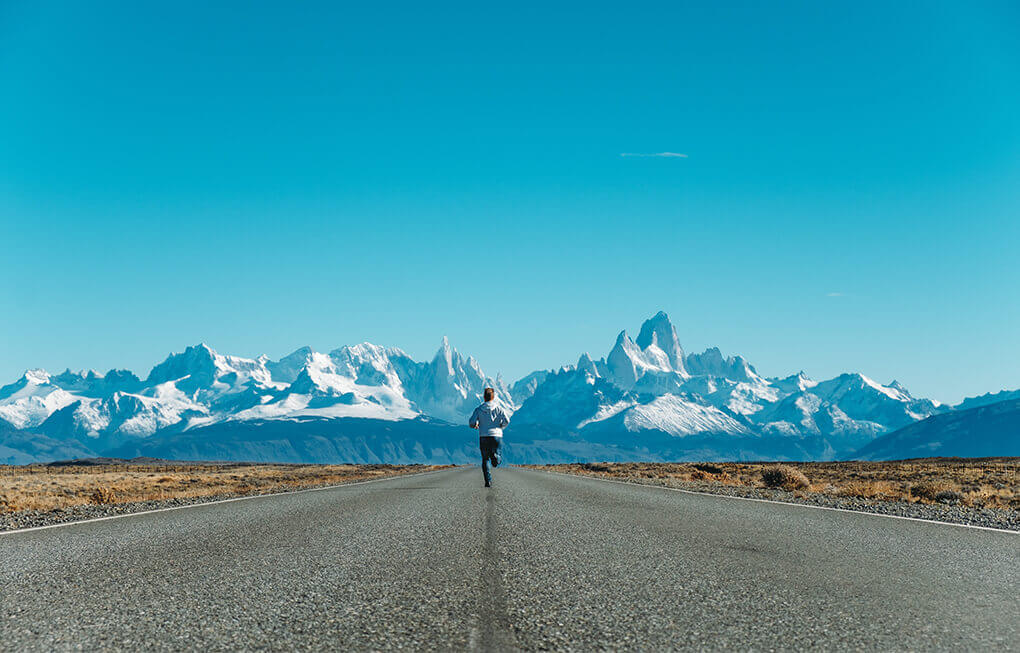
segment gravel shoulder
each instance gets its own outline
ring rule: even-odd
[[[550,465],[546,466],[528,466],[538,470],[638,484],[673,488],[708,494],[774,501],[912,518],[1015,531],[1020,531],[1020,511],[1008,508],[978,508],[969,506],[938,503],[925,503],[836,495],[819,492],[790,491],[779,488],[751,487],[739,485],[728,485],[710,481],[686,480],[673,477],[660,478],[643,476],[638,473],[621,473],[618,469],[611,473],[599,470],[599,465]]]

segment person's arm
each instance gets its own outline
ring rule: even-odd
[[[501,408],[500,411],[501,420],[500,421],[500,428],[505,428],[510,422],[509,418],[505,410]]]
[[[469,419],[469,426],[474,429],[477,429],[479,426],[478,412],[478,408],[476,408]]]

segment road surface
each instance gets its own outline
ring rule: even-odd
[[[223,503],[0,536],[0,647],[4,650],[260,649],[291,650],[408,648],[457,650],[568,649],[919,649],[1006,650],[1020,646],[1020,536],[931,523],[698,495],[520,469],[496,469],[496,488],[485,490],[478,468],[461,468],[333,489]]]

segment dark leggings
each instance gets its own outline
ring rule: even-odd
[[[502,438],[487,436],[481,436],[479,441],[482,458],[482,464],[483,476],[486,484],[491,484],[490,461],[493,467],[497,467],[501,459],[501,448]]]

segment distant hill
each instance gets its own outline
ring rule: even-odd
[[[1005,401],[1012,399],[1020,399],[1020,389],[1015,390],[1005,390],[995,393],[987,393],[980,396],[968,398],[952,407],[957,410],[966,410]]]
[[[936,415],[881,436],[859,450],[856,457],[865,460],[884,460],[926,457],[963,457],[1020,456],[1020,399],[1011,399],[966,410],[959,410]]]
[[[40,461],[91,457],[95,455],[90,449],[74,440],[66,441],[55,439],[33,431],[16,429],[0,420],[0,464],[18,465],[34,463]]]

